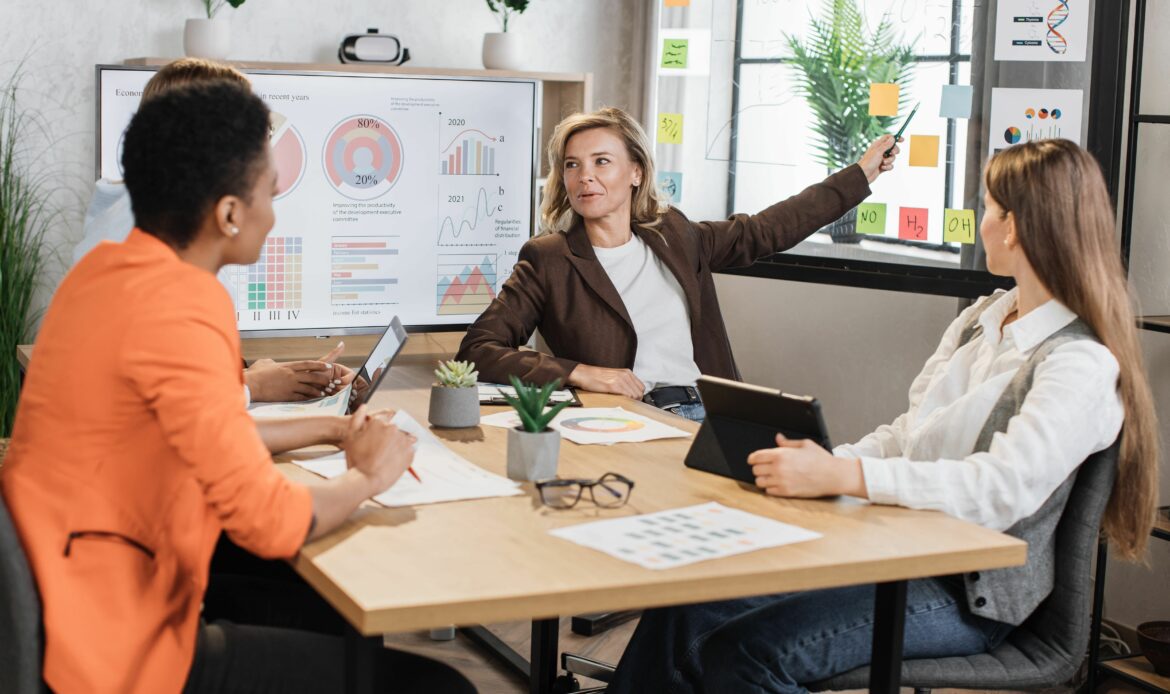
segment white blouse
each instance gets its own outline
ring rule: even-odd
[[[958,339],[974,308],[968,308],[949,326],[938,347],[910,388],[908,411],[856,443],[835,448],[835,455],[860,458],[870,499],[874,502],[935,510],[1000,531],[1033,514],[1080,463],[1090,455],[1111,445],[1120,431],[1125,414],[1117,391],[1118,361],[1108,349],[1094,340],[1075,340],[1059,346],[1036,368],[1033,384],[1018,414],[1010,420],[1006,431],[995,434],[988,452],[972,453],[986,420],[1016,371],[1042,341],[1077,318],[1073,312],[1053,299],[1000,330],[1003,320],[1017,305],[1014,289],[981,314],[982,334],[958,349]]]

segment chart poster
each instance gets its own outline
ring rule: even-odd
[[[1085,60],[1088,40],[1089,14],[1092,8],[1089,0],[999,0],[997,6],[995,48],[995,61],[1028,61],[1081,62]]]
[[[1080,143],[1082,127],[1083,90],[994,88],[992,92],[988,155],[993,155],[999,151],[1016,144],[1042,139],[1061,138]]]
[[[276,223],[253,266],[227,266],[219,276],[234,301],[240,331],[301,330],[383,327],[395,316],[409,326],[469,324],[487,307],[511,272],[520,248],[532,236],[535,82],[526,81],[277,73],[250,73],[253,89],[271,109],[270,143],[278,175],[275,201]],[[99,175],[110,180],[120,179],[121,137],[152,71],[103,69],[100,74]]]

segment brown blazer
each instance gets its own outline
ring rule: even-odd
[[[637,347],[636,332],[619,294],[595,254],[580,218],[569,230],[535,237],[522,246],[514,271],[491,304],[468,330],[456,358],[475,361],[482,381],[506,382],[510,374],[538,384],[560,379],[564,383],[578,363],[615,368],[633,368]],[[655,233],[633,225],[632,229],[676,277],[683,290],[689,314],[695,362],[703,374],[738,379],[738,373],[718,303],[712,272],[751,265],[755,260],[789,248],[850,210],[871,193],[861,167],[854,165],[755,215],[737,214],[725,221],[692,222],[674,207],[665,214]],[[537,328],[555,356],[518,348],[529,340]]]

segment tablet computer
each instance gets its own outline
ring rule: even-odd
[[[685,459],[685,466],[754,484],[754,476],[747,462],[748,455],[757,450],[776,447],[775,437],[778,432],[791,439],[811,439],[827,450],[832,449],[819,403],[815,398],[787,394],[777,390],[704,375],[696,382],[707,415]]]
[[[354,409],[367,402],[385,378],[393,361],[401,351],[408,337],[399,318],[394,316],[365,361],[358,373],[358,378],[363,378],[371,385],[363,394],[355,399],[351,406]]]

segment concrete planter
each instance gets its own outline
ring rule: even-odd
[[[508,429],[507,458],[507,475],[510,479],[522,481],[534,481],[556,477],[557,464],[561,436],[556,430],[548,429],[539,433],[530,433],[519,428]]]
[[[428,419],[432,426],[446,428],[462,428],[478,426],[480,419],[479,396],[477,387],[453,388],[434,385],[431,390]]]

